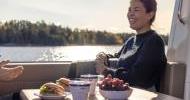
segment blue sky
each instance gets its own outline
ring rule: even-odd
[[[58,25],[67,26],[74,28],[86,29],[87,28],[93,30],[104,30],[112,32],[130,32],[132,31],[129,27],[128,21],[126,17],[126,15],[128,8],[129,4],[129,0],[0,0],[0,12],[1,14],[0,19],[2,22],[14,19],[23,20],[28,20],[34,22],[38,21],[43,20],[48,23],[54,23]],[[153,24],[153,28],[157,30],[158,32],[162,34],[169,33],[170,31],[172,15],[173,15],[174,0],[157,0],[158,4],[158,10],[155,23]]]

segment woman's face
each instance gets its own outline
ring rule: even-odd
[[[153,16],[152,12],[150,13],[146,13],[146,10],[143,5],[139,0],[132,0],[130,4],[130,7],[129,7],[127,16],[129,21],[130,27],[138,32],[142,32],[147,30],[148,27],[150,30],[150,20]]]

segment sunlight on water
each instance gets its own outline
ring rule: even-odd
[[[113,54],[117,52],[121,47],[122,46],[117,46],[113,45],[115,46],[66,46],[48,47],[0,47],[0,50],[1,60],[5,60],[8,59],[15,62],[23,62],[28,61],[26,62],[35,61],[69,61],[86,60],[91,60],[95,59],[97,53],[102,52],[102,51],[108,53]]]
[[[107,48],[103,46],[67,46],[65,47],[58,47],[52,48],[44,52],[43,53],[41,58],[37,59],[37,61],[65,61],[69,60],[69,61],[86,60],[90,60],[95,59],[96,55],[97,54],[102,51],[109,53],[117,52],[115,51],[107,51],[109,50],[107,46]]]
[[[14,62],[23,62],[40,61],[70,61],[87,60],[94,60],[97,54],[102,51],[111,54],[113,54],[119,51],[121,47],[122,46],[117,45],[113,45],[111,46],[66,46],[48,47],[0,47],[0,56],[1,54],[0,60],[6,60],[8,59]],[[167,45],[166,47],[166,52],[167,50]]]
[[[82,47],[79,46],[72,48],[73,47],[69,48],[65,48],[65,50],[63,50],[64,55],[65,53],[65,58],[71,59],[72,61],[75,60],[73,61],[78,60],[93,59],[95,59],[96,55],[97,54],[101,51],[106,51],[105,48],[103,48],[99,46],[96,47],[95,45],[95,47],[85,46],[81,48]]]

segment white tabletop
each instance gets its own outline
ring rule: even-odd
[[[172,96],[171,96],[159,93],[156,93],[148,91],[141,89],[136,88],[133,88],[132,87],[133,91],[131,95],[128,99],[129,100],[183,100]],[[39,97],[34,95],[34,93],[39,93],[39,89],[23,89],[20,94],[22,100],[40,100],[40,98]],[[89,100],[105,100],[101,95],[100,93],[99,95],[99,89],[97,89],[96,92],[96,96],[93,96],[89,97]],[[72,94],[68,95],[66,100],[72,100],[72,95],[70,95]]]

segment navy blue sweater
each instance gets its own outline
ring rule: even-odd
[[[134,86],[136,86],[144,88],[148,88],[154,85],[159,84],[160,77],[162,72],[164,71],[164,67],[166,66],[167,60],[165,54],[165,46],[163,41],[161,38],[155,31],[151,30],[145,33],[141,34],[139,34],[128,39],[124,44],[122,48],[118,53],[117,55],[119,59],[117,65],[119,67],[117,71],[113,74],[115,74],[115,77],[117,77],[126,81],[131,85]]]

